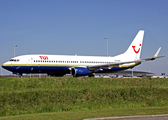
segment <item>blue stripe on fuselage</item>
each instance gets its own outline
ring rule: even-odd
[[[68,66],[2,66],[6,69],[12,72],[25,73],[67,73],[69,72],[69,68],[71,68],[70,66],[66,67]],[[110,73],[123,70],[128,69],[128,67],[113,67],[110,69],[102,69],[102,71],[100,70],[95,70],[94,73]],[[75,67],[76,69],[79,67]]]
[[[66,67],[62,66],[64,67],[49,66],[4,66],[4,68],[12,72],[25,73],[57,73],[64,72],[68,71],[70,67]]]

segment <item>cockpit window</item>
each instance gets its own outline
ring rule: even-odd
[[[11,59],[10,61],[18,62],[20,60],[18,59]]]

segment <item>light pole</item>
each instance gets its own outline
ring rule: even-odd
[[[132,79],[133,77],[133,67],[132,69]]]
[[[17,47],[17,45],[13,45],[14,49],[14,58],[15,56],[15,47]]]
[[[108,55],[108,39],[110,38],[106,37],[103,39],[106,39],[107,43],[107,57]]]

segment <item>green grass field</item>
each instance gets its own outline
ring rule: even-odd
[[[163,112],[155,113],[156,114],[168,114],[164,111],[168,111],[168,79],[163,79],[155,78],[157,79],[145,78],[136,78],[132,79],[122,78],[124,79],[110,78],[106,79],[100,78],[87,78],[83,77],[75,78],[68,78],[64,77],[56,78],[52,77],[42,78],[6,78],[0,77],[0,113],[1,119],[10,118],[9,116],[16,116],[12,119],[16,118],[19,119],[20,117],[16,115],[37,116],[47,116],[51,114],[54,116],[58,116],[61,114],[69,115],[74,114],[80,115],[85,113],[85,116],[81,117],[71,118],[74,119],[79,119],[93,117],[99,117],[100,113],[96,115],[92,114],[94,116],[89,116],[89,113],[96,111],[100,111],[103,113],[102,111],[109,111],[109,114],[105,113],[108,116],[117,116],[127,112],[112,114],[110,111],[114,111],[121,109],[118,111],[128,111],[134,108],[134,111],[138,110],[153,109],[151,108],[163,109]],[[127,115],[135,115],[135,113],[133,112]],[[70,119],[70,117],[64,119]],[[148,114],[153,114],[152,112]]]
[[[150,115],[167,114],[168,108],[168,107],[147,107],[145,108],[124,108],[106,109],[99,110],[85,111],[76,111],[58,112],[43,113],[33,114],[28,114],[24,115],[10,116],[0,117],[0,120],[73,120],[91,118],[97,118],[110,117],[123,116],[127,116],[144,115]]]

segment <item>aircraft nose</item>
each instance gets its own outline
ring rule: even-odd
[[[2,67],[5,68],[5,64],[2,64]]]
[[[2,64],[2,66],[5,70],[6,68],[6,63]]]

